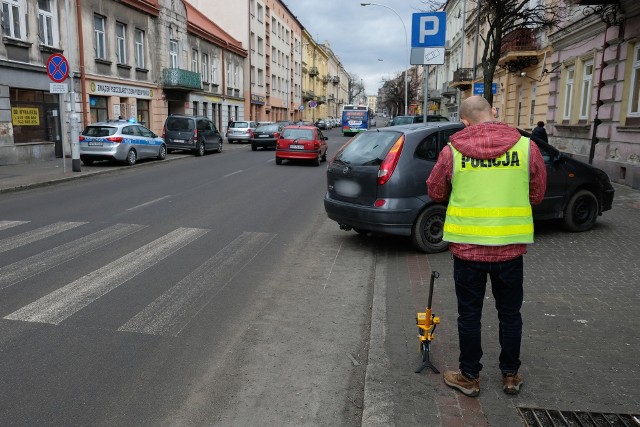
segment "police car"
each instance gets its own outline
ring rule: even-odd
[[[80,158],[85,165],[91,165],[94,161],[103,160],[116,160],[133,166],[138,159],[149,158],[156,158],[162,160],[166,158],[167,150],[164,140],[146,127],[131,121],[118,120],[91,124],[84,129],[79,138]]]

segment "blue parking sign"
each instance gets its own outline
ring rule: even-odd
[[[430,12],[426,13],[416,13],[412,14],[412,29],[411,48],[422,47],[444,47],[446,39],[446,12]]]

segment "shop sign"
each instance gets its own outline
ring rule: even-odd
[[[39,115],[39,108],[12,107],[11,111],[12,115],[12,121],[13,125],[20,126],[40,126]]]
[[[254,104],[264,105],[266,102],[266,97],[252,94],[251,97],[251,103]]]
[[[149,88],[131,86],[107,83],[91,82],[90,87],[91,94],[97,95],[116,96],[140,98],[153,98],[153,90]]]

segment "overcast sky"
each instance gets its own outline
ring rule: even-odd
[[[382,79],[392,77],[408,67],[409,59],[407,51],[411,44],[411,19],[413,13],[430,11],[422,0],[382,0],[374,2],[388,7],[371,5],[364,7],[359,4],[366,0],[283,0],[287,6],[318,43],[328,41],[333,51],[340,59],[347,72],[357,75],[364,81],[366,95],[375,95],[382,84]],[[407,33],[405,42],[403,23]],[[396,13],[386,7],[392,8]]]

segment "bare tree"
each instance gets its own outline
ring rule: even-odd
[[[398,115],[404,111],[405,95],[404,71],[398,73],[395,77],[382,81],[382,87],[383,104],[393,116]],[[417,98],[418,87],[422,84],[418,79],[410,79],[408,86],[408,103],[410,103]]]
[[[482,59],[480,64],[483,72],[484,96],[491,104],[493,100],[492,87],[493,78],[504,50],[513,44],[524,43],[531,43],[535,51],[537,33],[556,26],[562,21],[562,9],[560,5],[560,0],[553,0],[539,1],[534,4],[529,0],[474,0],[476,4],[475,9],[471,11],[472,16],[475,14],[480,31],[479,36],[483,43]],[[506,67],[510,72],[516,72],[518,64],[513,64],[512,68]],[[528,64],[521,64],[522,68]]]
[[[362,83],[361,78],[356,74],[351,74],[350,72],[349,77],[348,88],[348,92],[349,104],[356,104],[359,97],[360,98],[364,98],[365,94],[364,87]]]

